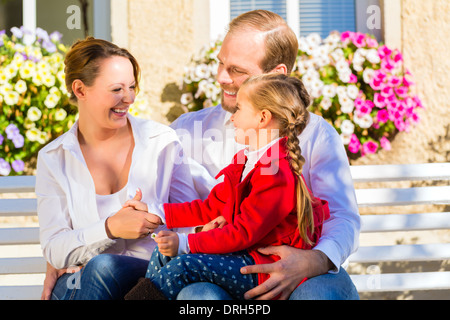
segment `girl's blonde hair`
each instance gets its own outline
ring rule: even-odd
[[[258,110],[267,110],[271,112],[272,116],[279,124],[280,137],[288,136],[286,145],[290,166],[297,179],[296,185],[298,226],[300,235],[307,244],[313,244],[310,238],[314,231],[314,220],[312,204],[312,200],[308,189],[302,177],[302,170],[305,160],[301,153],[298,136],[303,132],[309,120],[309,113],[307,109],[311,101],[310,97],[302,82],[297,78],[291,77],[278,73],[272,73],[251,77],[244,82],[239,90],[246,90],[245,93],[253,107]]]

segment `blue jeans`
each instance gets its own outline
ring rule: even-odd
[[[89,261],[84,268],[73,274],[64,274],[58,280],[53,290],[51,300],[121,300],[146,272],[148,264],[147,260],[124,256],[108,254],[100,254]]]
[[[290,300],[359,300],[359,295],[347,272],[341,267],[338,274],[325,274],[309,279],[294,290],[290,297]],[[218,286],[210,283],[195,283],[184,288],[179,294],[176,300],[231,300],[232,298],[227,292]]]
[[[162,255],[156,247],[149,262],[147,273],[145,277],[150,279],[155,286],[170,300],[176,299],[179,292],[189,284],[201,282],[208,283],[214,283],[222,288],[234,299],[238,299],[242,300],[244,293],[256,286],[258,282],[257,274],[244,275],[240,273],[240,269],[245,266],[255,264],[253,258],[245,251],[226,254],[183,254],[172,258]]]

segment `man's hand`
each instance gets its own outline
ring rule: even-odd
[[[334,266],[325,254],[318,250],[304,250],[286,246],[270,246],[272,247],[262,248],[257,251],[266,255],[276,255],[280,257],[280,260],[272,264],[252,265],[241,268],[241,274],[260,273],[270,274],[270,278],[260,285],[246,292],[245,299],[269,300],[279,296],[278,299],[282,300],[286,300],[304,278],[311,278],[328,272]]]
[[[164,255],[169,257],[173,257],[177,255],[178,254],[179,240],[177,233],[172,231],[164,230],[160,231],[154,239],[155,241],[158,245],[159,251]]]

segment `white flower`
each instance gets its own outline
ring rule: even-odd
[[[63,109],[58,109],[55,114],[55,119],[58,121],[63,121],[66,117],[67,116],[67,112]]]
[[[182,94],[181,99],[180,97],[180,102],[184,105],[188,105],[190,103],[194,100],[193,94],[190,92]]]
[[[326,97],[324,97],[321,102],[320,105],[324,110],[328,110],[332,105],[332,102],[330,98]]]
[[[360,117],[357,115],[355,115],[354,120],[355,123],[361,127],[361,128],[366,129],[371,127],[373,123],[373,120],[369,113],[367,114],[362,117]]]
[[[46,132],[40,131],[36,141],[40,143],[41,144],[46,144],[48,140],[48,136]]]
[[[50,75],[49,75],[45,77],[44,77],[42,81],[43,84],[48,87],[53,87],[55,85],[56,79],[54,76]]]
[[[3,69],[0,69],[0,84],[4,84],[8,82],[9,79],[8,78],[4,72],[3,73]]]
[[[195,69],[195,74],[198,78],[205,79],[209,78],[211,74],[210,75],[210,70],[208,66],[205,64],[200,64],[202,65],[198,65]]]
[[[322,90],[322,93],[324,97],[331,98],[335,97],[336,93],[336,87],[333,85],[325,85]]]
[[[348,86],[347,87],[347,93],[348,97],[349,97],[354,100],[358,97],[359,91],[358,87],[352,84]]]
[[[349,135],[345,135],[347,134],[342,133],[340,136],[343,144],[346,145],[348,145],[350,143],[351,139],[351,134]]]
[[[60,99],[60,98],[57,94],[51,93],[47,95],[45,100],[44,103],[46,107],[50,109],[55,107],[59,101]]]
[[[374,76],[375,71],[374,70],[370,68],[366,68],[363,73],[363,79],[365,83],[370,84]]]
[[[315,47],[319,46],[322,41],[321,36],[317,33],[311,33],[306,37],[306,41],[313,47],[315,48]]]
[[[344,120],[342,123],[340,128],[342,133],[349,136],[354,133],[355,126],[354,125],[352,121],[348,120]]]
[[[367,60],[373,64],[377,64],[380,63],[381,60],[379,55],[377,51],[378,50],[373,49],[369,49],[371,50],[368,50],[367,57],[366,55]]]
[[[350,69],[346,69],[348,70],[340,72],[338,74],[339,78],[342,82],[347,83],[351,80],[350,79],[352,73]]]
[[[335,61],[337,62],[345,59],[344,53],[342,49],[340,48],[339,48],[335,50],[331,53],[331,56],[334,60]]]
[[[21,78],[26,79],[34,77],[36,73],[35,64],[35,63],[29,60],[26,60],[21,66],[19,72]]]
[[[0,93],[5,96],[6,96],[8,92],[13,91],[13,86],[8,82],[4,83],[4,84],[0,86]]]
[[[11,65],[6,66],[3,70],[4,73],[8,79],[10,79],[16,76],[17,72],[17,70],[14,66],[10,64]]]
[[[20,96],[16,91],[10,90],[12,91],[8,91],[4,96],[4,102],[8,105],[15,105],[18,103]]]
[[[26,82],[20,79],[21,80],[18,80],[14,88],[16,92],[17,91],[20,94],[22,94],[27,91],[27,87]]]
[[[41,110],[34,106],[33,106],[29,108],[27,112],[27,118],[32,121],[37,121],[41,118],[42,114]]]
[[[341,111],[348,114],[352,113],[354,109],[354,102],[351,100],[350,100],[343,104],[341,104]]]
[[[40,135],[40,130],[34,127],[28,130],[27,130],[25,134],[28,140],[31,141],[37,141],[37,140]]]

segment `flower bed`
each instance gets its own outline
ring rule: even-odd
[[[309,110],[324,117],[339,132],[348,155],[352,159],[375,153],[382,148],[390,151],[392,140],[398,132],[409,132],[419,121],[418,109],[424,108],[418,96],[413,93],[412,88],[413,84],[410,72],[404,68],[402,54],[397,50],[392,50],[369,35],[351,32],[338,33],[334,31],[324,40],[316,33],[300,39],[297,63],[292,75],[301,78],[313,99]],[[191,66],[186,67],[185,74],[181,87],[183,91],[181,102],[187,112],[196,110],[220,103],[219,86],[214,78],[217,67],[217,54],[220,50],[221,40],[204,49],[198,58],[192,60]]]

